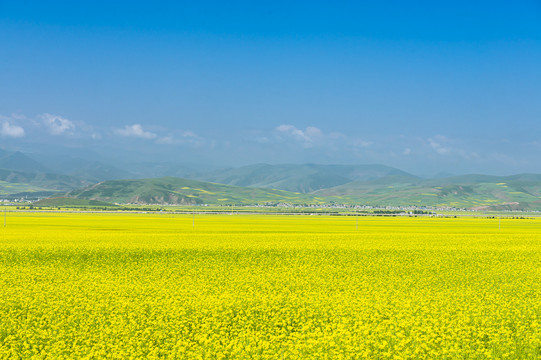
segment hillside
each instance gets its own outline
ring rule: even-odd
[[[77,207],[77,208],[84,207],[88,207],[92,208],[97,207],[103,208],[104,207],[118,207],[118,205],[113,204],[96,200],[78,199],[74,198],[62,197],[53,197],[51,198],[43,199],[38,201],[34,203],[35,206],[42,207],[60,207],[64,208]]]
[[[10,198],[12,197],[7,195],[19,194],[28,193],[28,194],[42,192],[47,192],[49,195],[51,192],[44,188],[23,183],[16,183],[8,182],[0,180],[0,196],[3,198]],[[25,197],[22,194],[21,197]]]
[[[508,177],[470,175],[439,179],[421,179],[407,175],[391,175],[372,180],[356,181],[306,194],[281,190],[235,186],[169,177],[153,179],[119,180],[106,181],[78,190],[72,191],[67,195],[73,198],[104,201],[115,203],[192,205],[193,204],[252,204],[275,203],[308,204],[336,204],[365,205],[379,207],[389,206],[446,207],[485,210],[541,210],[541,175],[524,174]]]
[[[75,159],[67,168],[72,170],[72,174],[68,174],[56,173],[47,166],[27,155],[19,151],[11,152],[0,149],[0,194],[5,198],[10,199],[23,198],[34,199],[62,193],[88,185],[105,178],[126,176],[127,172],[122,172],[97,162],[85,162],[81,159]],[[59,157],[55,165],[61,165],[60,159],[64,157]]]
[[[416,177],[398,169],[382,165],[328,165],[306,164],[299,165],[293,164],[274,165],[262,164],[258,164],[232,169],[222,170],[196,176],[200,180],[238,186],[277,189],[303,193],[308,193],[322,189],[338,186],[354,181],[368,181],[390,176]]]
[[[4,181],[8,183],[17,184],[22,186],[26,185],[30,187],[37,187],[42,189],[58,191],[68,191],[88,185],[89,182],[71,176],[51,173],[33,172],[27,172],[4,169],[0,169],[0,181]]]
[[[313,193],[321,197],[333,197],[349,203],[358,203],[377,206],[424,206],[464,208],[484,210],[541,210],[541,175],[533,175],[524,174],[507,177],[503,177],[480,175],[469,175],[440,179],[423,180],[399,177],[388,177],[372,181],[362,182],[364,181],[353,182],[332,188],[318,191]]]
[[[1,158],[14,167],[20,159],[20,166],[37,170],[27,171],[0,169],[0,194],[5,198],[41,198],[45,196],[56,196],[70,192],[69,197],[123,203],[150,204],[251,204],[274,203],[311,204],[339,204],[381,206],[449,207],[488,210],[541,210],[541,174],[520,174],[506,177],[476,174],[427,179],[420,178],[398,169],[382,165],[338,165],[296,164],[276,165],[260,164],[202,174],[191,180],[174,177],[168,177],[127,180],[108,180],[91,185],[101,179],[127,176],[131,173],[97,162],[91,162],[75,158],[59,165],[73,170],[78,169],[77,176],[64,175],[39,171],[41,165],[22,153],[9,153],[4,151]],[[172,168],[170,163],[151,168],[158,172]],[[190,172],[188,168],[178,167],[179,172]]]
[[[276,190],[241,187],[170,177],[154,179],[118,180],[105,181],[79,190],[71,191],[67,196],[82,199],[97,200],[116,203],[149,204],[181,204],[185,205],[200,204],[259,204],[269,202],[275,203],[280,202],[296,203],[300,204],[308,202],[312,203],[323,200],[307,194],[293,193],[281,190]]]
[[[40,173],[64,175],[83,180],[88,184],[106,180],[131,178],[135,175],[131,172],[97,160],[90,160],[80,157],[73,156],[69,154],[61,154],[54,156],[49,156],[37,153],[26,154],[19,151],[15,152],[10,152],[0,149],[0,169],[24,172],[33,174]]]

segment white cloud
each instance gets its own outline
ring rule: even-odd
[[[198,135],[193,132],[189,130],[188,130],[181,133],[182,137],[201,138]]]
[[[189,145],[193,147],[198,147],[202,146],[205,142],[203,138],[199,136],[195,133],[189,130],[185,130],[187,131],[178,132],[161,137],[156,140],[156,143],[160,144],[173,145]]]
[[[439,154],[442,155],[446,155],[450,153],[451,149],[442,145],[442,142],[446,142],[447,140],[444,136],[438,135],[437,135],[433,138],[429,138],[428,141],[429,146],[433,149]]]
[[[358,148],[366,148],[372,145],[373,143],[369,141],[367,141],[360,139],[352,139],[348,141],[355,147]],[[344,137],[345,140],[348,140],[347,137]]]
[[[44,124],[47,128],[50,134],[54,135],[71,134],[75,128],[75,124],[71,121],[67,119],[60,116],[46,113],[40,116]]]
[[[343,134],[339,132],[332,132],[327,136],[331,139],[345,139],[347,138],[346,135]]]
[[[285,124],[278,126],[275,130],[279,133],[302,143],[307,147],[311,147],[317,141],[323,138],[324,136],[323,132],[319,128],[311,126],[306,127],[304,130],[299,129],[292,125],[286,125]]]
[[[162,137],[156,140],[156,143],[161,144],[174,144],[176,143],[175,139],[171,136],[164,136],[166,137]]]
[[[0,130],[0,134],[5,137],[10,137],[17,138],[24,137],[25,135],[25,129],[20,126],[11,124],[7,121],[4,121]]]
[[[317,148],[322,149],[326,149],[331,152],[336,153],[343,151],[353,151],[357,153],[373,145],[373,143],[357,137],[353,137],[339,132],[334,132],[326,133],[314,126],[309,126],[304,129],[300,129],[291,124],[283,124],[274,128],[274,137],[266,137],[260,136],[254,137],[254,141],[263,144],[271,142],[290,142],[298,144],[307,149]]]
[[[26,118],[27,117],[23,114],[17,113],[12,113],[11,116],[13,119],[20,120],[25,120]]]
[[[253,137],[252,140],[260,144],[268,144],[272,142],[268,137],[264,136],[256,136],[258,137]]]
[[[128,137],[133,137],[145,139],[153,139],[157,138],[157,134],[147,131],[143,130],[142,126],[139,124],[135,124],[133,125],[126,125],[123,129],[119,129],[115,130],[115,133],[121,136]]]
[[[478,160],[481,156],[476,152],[464,149],[465,144],[461,141],[457,139],[452,139],[442,135],[437,135],[427,139],[428,144],[430,148],[434,150],[437,154],[447,156],[452,156],[464,159],[469,161],[472,160]]]
[[[276,130],[279,132],[293,134],[302,134],[302,132],[292,125],[287,125],[283,124],[278,126],[277,125]]]

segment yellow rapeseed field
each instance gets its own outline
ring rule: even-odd
[[[251,359],[537,359],[541,358],[541,219],[502,219],[502,229],[498,230],[498,219],[396,217],[390,218],[360,217],[357,230],[355,217],[294,216],[196,215],[194,229],[191,215],[28,213],[7,213],[7,227],[0,229],[0,358],[13,359],[78,358]]]

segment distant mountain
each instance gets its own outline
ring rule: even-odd
[[[133,173],[98,161],[89,161],[82,159],[73,159],[63,165],[67,172],[68,175],[94,182],[117,179],[129,178],[133,177]]]
[[[4,169],[0,169],[0,181],[13,184],[25,184],[44,190],[67,191],[82,187],[88,185],[89,182],[71,176],[51,173],[40,173],[42,172],[35,173]]]
[[[351,182],[331,188],[319,190],[308,194],[261,188],[235,186],[169,177],[155,179],[117,180],[106,181],[68,193],[69,197],[82,199],[121,203],[150,204],[178,204],[182,205],[205,204],[252,204],[275,203],[310,204],[340,204],[400,207],[408,207],[465,208],[483,210],[541,210],[541,175],[532,175],[524,174],[510,177],[500,177],[471,175],[445,179],[439,182],[435,179],[425,180],[406,175],[391,175],[376,179]]]
[[[497,176],[476,174],[424,179],[392,167],[381,165],[339,165],[295,164],[277,165],[259,164],[237,168],[196,174],[197,168],[173,163],[132,163],[128,171],[101,162],[67,156],[59,157],[56,163],[52,160],[43,165],[29,156],[20,152],[11,153],[0,149],[0,195],[5,198],[16,197],[41,197],[49,195],[58,196],[69,192],[69,197],[123,203],[154,204],[254,204],[267,203],[322,204],[339,204],[383,206],[449,207],[488,210],[541,210],[541,174],[521,174],[510,176]],[[184,174],[192,179],[158,176],[165,173]],[[54,166],[54,170],[70,171],[69,175],[50,172],[49,166]],[[146,173],[156,174],[157,178],[136,179]],[[135,180],[121,180],[128,178]]]
[[[170,177],[192,178],[194,174],[201,172],[201,166],[187,165],[168,162],[140,162],[138,163],[131,163],[126,165],[126,168],[133,174],[135,178],[154,178],[171,176]]]
[[[40,162],[49,168],[51,172],[68,175],[84,179],[90,182],[97,182],[105,180],[127,178],[133,178],[135,174],[104,162],[94,159],[89,159],[69,154],[58,155],[56,156],[32,154],[32,157],[40,160]]]
[[[30,198],[43,197],[68,191],[85,186],[95,181],[94,179],[86,180],[77,177],[66,175],[53,173],[50,169],[22,152],[11,152],[0,150],[0,194],[5,198]]]
[[[402,176],[416,179],[416,177],[401,170],[383,165],[328,165],[306,164],[299,165],[291,164],[277,165],[258,164],[232,169],[221,170],[195,176],[199,180],[238,186],[278,189],[303,193],[308,193],[322,189],[338,186],[354,181],[367,181],[374,180],[388,176]]]
[[[253,204],[269,202],[275,203],[280,202],[295,203],[299,204],[318,201],[315,197],[305,194],[297,194],[285,191],[231,186],[171,177],[153,179],[119,180],[106,181],[81,189],[70,192],[67,196],[79,199],[96,200],[117,203],[150,204],[180,204],[184,205],[201,204]]]
[[[45,196],[49,196],[54,194],[54,191],[49,191],[45,189],[38,186],[21,183],[13,183],[0,180],[0,198],[4,199],[13,197],[10,195],[18,194],[22,194],[17,197],[26,197],[27,194],[34,194],[39,193]]]
[[[430,176],[428,176],[428,178],[437,179],[446,178],[455,176],[457,175],[447,172],[440,172]]]
[[[0,158],[0,168],[5,169],[22,171],[29,172],[50,172],[50,170],[44,166],[33,159],[26,155],[21,152],[16,152],[14,153],[10,153],[4,154],[4,156]]]

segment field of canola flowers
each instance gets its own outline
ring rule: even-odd
[[[502,219],[502,229],[498,231],[498,219],[462,219],[361,217],[357,230],[354,217],[292,216],[196,216],[194,229],[191,216],[179,215],[9,213],[7,227],[0,229],[0,358],[16,359],[69,358],[262,359],[348,359],[363,358],[386,359],[541,359],[541,219]]]

